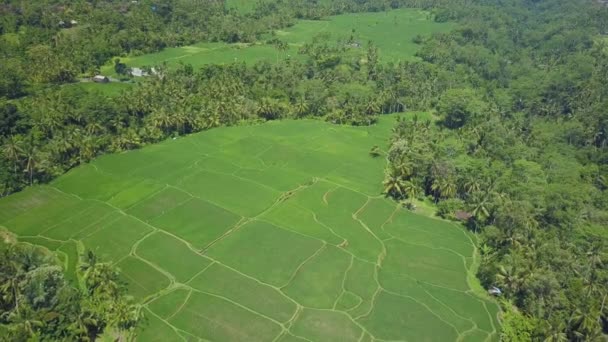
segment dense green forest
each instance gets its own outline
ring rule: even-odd
[[[0,339],[7,341],[37,341],[41,340],[68,341],[92,341],[104,333],[113,338],[129,338],[142,317],[139,306],[133,304],[126,294],[125,286],[119,279],[117,270],[111,265],[99,262],[93,253],[88,252],[74,277],[68,277],[56,255],[45,248],[19,242],[9,235],[1,231],[3,239],[0,243],[0,324]]]
[[[513,0],[431,1],[389,0],[291,1],[262,2],[249,14],[226,10],[222,1],[41,1],[29,2],[6,0],[0,3],[0,138],[3,144],[0,159],[0,193],[5,196],[26,186],[47,181],[103,153],[133,149],[171,137],[221,126],[285,118],[314,117],[337,124],[370,125],[381,114],[414,111],[432,111],[436,121],[402,120],[394,128],[393,139],[373,153],[387,154],[386,194],[407,204],[410,199],[431,198],[444,218],[465,220],[469,228],[480,235],[482,260],[478,275],[483,285],[503,289],[503,340],[600,341],[608,334],[607,244],[608,202],[608,86],[608,9],[592,0]],[[271,64],[207,66],[197,70],[186,64],[174,71],[158,65],[159,72],[115,98],[62,85],[94,73],[116,56],[134,55],[201,41],[252,42],[274,29],[290,26],[298,19],[317,19],[346,12],[381,11],[404,6],[429,8],[434,20],[458,23],[452,32],[417,38],[419,61],[395,64],[379,63],[379,52],[373,45],[355,52],[347,46],[354,37],[318,37],[299,49],[304,58]],[[63,336],[67,328],[27,326],[48,338]],[[0,318],[20,328],[25,309]],[[28,310],[52,312],[54,304],[45,303],[44,311],[32,301]],[[57,281],[74,297],[79,291],[67,285],[57,272]],[[41,256],[38,264],[55,270],[52,260]],[[3,308],[17,305],[3,298]],[[25,277],[28,271],[12,265]],[[73,310],[79,316],[86,307]]]

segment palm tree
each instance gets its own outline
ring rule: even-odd
[[[421,191],[420,187],[416,184],[410,180],[407,180],[402,183],[403,194],[407,197],[410,201],[418,197]]]
[[[179,135],[183,135],[185,133],[185,129],[186,125],[190,123],[190,119],[183,111],[179,110],[172,115],[171,118],[174,124],[178,129],[178,133]]]
[[[5,142],[2,148],[2,152],[7,159],[13,163],[14,173],[17,173],[18,165],[21,155],[22,157],[23,149],[22,142],[11,135]]]
[[[152,123],[155,127],[161,129],[165,134],[169,134],[169,129],[174,126],[175,122],[174,121],[174,117],[170,116],[164,109],[165,108],[161,108],[161,109],[155,112],[151,117]]]
[[[272,120],[276,119],[280,117],[280,105],[276,99],[265,97],[259,101],[258,105],[257,114],[262,117],[268,120]]]
[[[468,201],[471,209],[470,211],[477,221],[482,222],[490,217],[491,197],[489,193],[483,194],[479,192],[474,192]]]
[[[432,181],[431,190],[433,191],[436,202],[440,198],[453,198],[456,194],[456,184],[452,179],[448,178],[437,178]]]
[[[589,337],[597,334],[601,331],[600,314],[598,310],[594,308],[582,310],[578,307],[571,315],[569,319],[569,325],[573,327],[573,333],[580,341],[591,340]]]
[[[119,333],[127,335],[132,334],[134,329],[139,321],[142,317],[142,313],[141,306],[133,304],[123,300],[116,303],[113,309],[112,317],[113,325],[118,328]]]
[[[220,117],[219,113],[215,113],[214,111],[214,113],[207,116],[206,119],[206,128],[208,128],[219,127],[221,124]]]
[[[31,186],[33,183],[33,174],[35,169],[36,169],[38,161],[38,151],[34,148],[30,149],[29,149],[25,152],[26,160],[26,165],[24,171],[25,172],[29,174],[29,182]]]
[[[12,312],[8,317],[10,322],[13,323],[8,328],[17,336],[24,337],[28,340],[36,340],[36,329],[42,327],[43,323],[33,317],[34,312],[26,306],[23,310],[19,311]]]
[[[563,324],[561,324],[556,327],[549,325],[544,333],[545,337],[546,336],[543,342],[567,342],[568,338],[565,332],[565,328]]]
[[[470,194],[481,191],[481,186],[478,177],[474,175],[466,175],[462,180],[460,188],[461,188],[461,192],[464,194]]]
[[[400,175],[395,172],[393,168],[392,170],[386,173],[385,179],[383,183],[384,187],[384,193],[389,196],[394,197],[392,198],[398,199],[402,198],[404,194],[404,183]]]
[[[79,163],[87,162],[94,158],[97,154],[98,140],[96,137],[89,135],[85,135],[80,143],[79,150]]]
[[[104,133],[105,131],[105,127],[101,124],[98,122],[94,121],[86,125],[85,130],[85,132],[91,135],[99,135]]]
[[[375,99],[371,98],[370,99],[369,98],[365,107],[365,113],[368,115],[373,115],[377,114],[380,110],[380,107]]]
[[[299,118],[305,116],[309,111],[309,106],[304,97],[302,96],[297,102],[294,107],[294,111],[297,117]]]
[[[514,296],[523,288],[523,286],[527,279],[527,275],[524,271],[520,271],[512,266],[506,266],[500,265],[499,268],[498,273],[496,276],[497,281],[500,287],[504,288],[510,294]]]

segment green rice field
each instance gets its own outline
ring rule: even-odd
[[[75,169],[45,186],[36,186],[0,200],[0,224],[19,236],[20,240],[47,247],[61,255],[69,277],[75,278],[77,253],[87,247],[119,267],[131,293],[143,305],[146,319],[138,337],[142,341],[498,341],[498,306],[484,295],[473,275],[477,261],[474,236],[456,224],[412,213],[380,195],[385,160],[368,155],[372,145],[385,146],[395,117],[387,115],[372,127],[346,127],[310,120],[271,122],[259,125],[219,128],[121,154],[107,155]]]
[[[353,33],[354,39],[362,45],[358,49],[365,49],[370,40],[379,48],[380,59],[385,62],[394,62],[413,59],[418,47],[411,40],[418,35],[429,35],[436,32],[445,32],[452,28],[452,23],[437,23],[430,19],[428,12],[416,9],[398,9],[386,12],[347,14],[330,17],[325,20],[314,21],[308,20],[300,20],[292,27],[274,32],[277,38],[289,44],[289,48],[285,51],[280,51],[273,46],[262,43],[252,44],[201,43],[194,45],[175,48],[167,48],[159,52],[135,57],[121,58],[124,63],[131,67],[152,66],[167,62],[170,67],[180,63],[191,64],[196,68],[206,64],[226,64],[236,62],[254,63],[261,61],[275,62],[287,58],[298,58],[298,50],[303,44],[312,41],[313,37],[321,35],[329,42],[335,42],[338,38],[346,39]],[[114,75],[113,65],[108,65],[102,69],[102,73],[108,75]]]

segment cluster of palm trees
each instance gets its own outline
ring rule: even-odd
[[[534,186],[537,176],[543,185],[545,175],[535,175],[534,168],[525,169],[522,162],[515,162],[509,166],[503,163],[492,166],[490,153],[496,146],[486,145],[494,134],[504,134],[500,125],[492,124],[474,128],[467,127],[457,131],[443,129],[438,125],[420,121],[415,115],[411,120],[399,118],[394,128],[390,146],[386,155],[388,162],[384,183],[385,194],[402,202],[427,196],[437,203],[438,213],[452,219],[455,211],[464,211],[469,215],[468,226],[481,234],[483,243],[480,248],[483,258],[478,275],[485,287],[497,286],[502,289],[506,300],[526,312],[526,319],[539,319],[529,326],[535,327],[529,334],[551,341],[582,341],[600,339],[608,316],[608,293],[604,285],[608,282],[606,244],[600,239],[580,238],[575,244],[570,237],[576,231],[571,227],[558,230],[548,228],[554,219],[537,199],[535,191],[526,195],[528,188]],[[546,185],[541,190],[546,191]]]
[[[140,307],[131,303],[125,295],[125,289],[119,279],[117,270],[108,264],[98,262],[91,252],[86,253],[78,275],[80,281],[72,282],[64,278],[64,270],[59,265],[55,256],[46,249],[23,243],[3,241],[1,246],[0,275],[0,322],[5,328],[0,331],[0,339],[13,341],[38,340],[70,340],[93,341],[106,331],[111,330],[121,336],[129,336],[142,317]]]

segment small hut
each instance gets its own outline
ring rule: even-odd
[[[130,72],[131,76],[138,77],[144,77],[149,75],[148,72],[140,68],[134,67],[130,69]]]
[[[473,216],[471,213],[465,211],[459,210],[454,213],[454,217],[458,220],[467,222],[466,221],[470,220]]]
[[[94,82],[99,83],[109,83],[110,81],[108,77],[101,75],[97,75],[92,78],[93,83]]]

